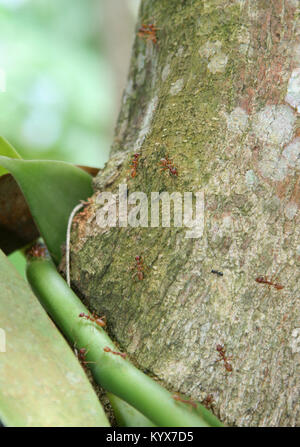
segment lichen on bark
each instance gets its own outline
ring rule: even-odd
[[[106,316],[110,333],[138,366],[158,378],[167,387],[202,401],[208,393],[214,396],[214,411],[224,423],[231,425],[297,425],[299,421],[299,385],[296,374],[300,353],[299,292],[298,276],[300,259],[299,224],[299,190],[300,124],[297,110],[287,95],[292,74],[300,67],[297,22],[298,13],[293,2],[281,0],[215,0],[195,1],[143,0],[136,30],[144,23],[157,25],[157,43],[137,37],[134,44],[128,82],[123,99],[110,160],[94,181],[95,195],[83,216],[77,219],[72,235],[71,270],[72,283],[93,309]],[[98,209],[97,194],[102,191],[117,192],[120,183],[127,183],[129,192],[142,191],[149,196],[151,191],[205,192],[205,226],[203,238],[185,239],[186,228],[98,228],[95,217]],[[168,154],[178,169],[178,177],[159,171],[159,160]],[[148,267],[141,282],[132,278],[136,255],[142,256]],[[232,372],[226,371],[216,349],[217,344],[225,345],[233,368]],[[261,275],[275,276],[274,282],[285,286],[280,290],[255,282]],[[136,177],[130,177],[130,163],[135,152],[141,153]],[[212,269],[222,270],[223,277],[210,273]],[[293,83],[292,102],[298,97]]]

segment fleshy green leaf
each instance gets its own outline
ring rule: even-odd
[[[114,412],[119,427],[155,427],[157,426],[147,418],[133,407],[126,402],[115,395],[111,393],[107,393],[107,397],[108,397]]]
[[[53,324],[27,284],[0,250],[0,421],[6,426],[110,426],[96,395],[82,368],[71,349]]]
[[[67,163],[59,161],[31,160],[12,159],[4,156],[0,156],[0,165],[7,169],[12,174],[19,185],[24,195],[30,209],[32,215],[41,235],[44,239],[50,253],[56,263],[59,263],[62,255],[61,246],[65,243],[67,226],[69,216],[72,210],[81,200],[85,200],[92,195],[92,177],[86,172],[79,168]]]
[[[0,155],[5,156],[12,158],[16,158],[18,159],[22,158],[20,156],[14,148],[5,138],[0,136]],[[0,176],[7,173],[8,171],[2,167],[0,165]]]

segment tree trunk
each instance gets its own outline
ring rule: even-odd
[[[134,45],[127,87],[125,91],[110,160],[94,181],[95,195],[83,213],[76,217],[72,234],[71,269],[72,285],[85,299],[91,309],[107,317],[109,332],[138,367],[155,377],[171,390],[184,393],[199,402],[212,393],[214,400],[213,411],[225,424],[244,426],[295,426],[299,421],[299,390],[296,374],[300,353],[300,331],[297,281],[299,277],[300,248],[299,235],[299,214],[300,120],[300,51],[297,0],[142,0],[137,29],[143,24],[155,24],[157,40],[137,35]],[[100,208],[96,198],[103,190],[117,193],[120,183],[127,183],[129,193],[142,190],[149,197],[151,191],[205,192],[205,223],[203,237],[185,238],[186,228],[136,228],[130,227],[100,228],[95,217]],[[160,170],[160,160],[168,155],[173,161],[179,176]],[[216,348],[218,344],[225,347],[233,371],[229,371]],[[136,256],[141,256],[146,266],[139,278],[136,273]],[[133,153],[140,153],[135,177],[130,176]],[[276,286],[266,284],[255,280],[263,276]],[[212,269],[223,272],[223,276],[211,273]]]

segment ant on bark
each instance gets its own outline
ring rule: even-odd
[[[143,280],[145,272],[144,274],[145,269],[148,269],[147,265],[146,267],[143,261],[142,256],[138,255],[135,258],[136,264],[135,266],[130,269],[132,269],[136,268],[137,270],[132,276],[132,278],[137,277],[139,281],[140,280]]]
[[[117,352],[112,350],[110,349],[112,348],[106,347],[102,349],[106,352],[109,352],[115,355],[118,355],[125,359],[127,355],[126,353]]]
[[[92,315],[94,316],[90,316],[82,312],[79,315],[80,318],[84,318],[93,322],[94,322],[101,327],[105,327],[106,325],[106,320],[105,316],[99,317],[95,314]]]
[[[214,404],[214,399],[212,394],[208,394],[202,402],[202,403],[207,409],[211,409]]]
[[[161,158],[160,162],[161,170],[162,171],[169,170],[170,175],[177,176],[178,176],[178,172],[176,167],[174,166],[173,161],[168,158],[168,156],[165,156],[165,158]]]
[[[267,284],[270,288],[270,286],[274,286],[276,290],[280,290],[284,288],[285,287],[280,284],[276,283],[274,283],[270,280],[267,279],[267,276],[260,276],[256,278],[255,281],[261,284]]]
[[[157,43],[157,39],[156,32],[160,28],[156,28],[154,24],[142,24],[138,31],[138,36],[142,38],[147,38],[145,39],[150,40],[155,44]]]
[[[92,203],[92,199],[91,197],[86,200],[81,200],[80,203],[84,208],[82,212],[77,213],[75,217],[73,219],[73,223],[74,221],[77,225],[79,223],[81,219],[84,219],[89,216],[88,215],[89,211],[88,208]]]
[[[134,157],[132,161],[132,163],[130,167],[131,167],[131,176],[133,179],[136,175],[137,174],[138,160],[140,156],[140,153],[136,153],[132,156]]]
[[[232,359],[232,357],[228,357],[225,355],[226,351],[224,347],[222,345],[218,344],[217,344],[216,348],[221,358],[216,361],[220,361],[223,360],[224,362],[225,369],[229,372],[233,371],[232,370],[232,366],[229,364],[228,360]]]
[[[223,272],[221,272],[213,269],[212,268],[211,273],[216,274],[216,275],[221,277],[222,275],[223,277]]]

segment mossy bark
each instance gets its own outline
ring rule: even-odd
[[[95,180],[95,196],[73,225],[71,260],[72,284],[85,298],[91,309],[107,316],[109,332],[140,368],[155,376],[170,389],[182,392],[201,402],[210,393],[214,399],[213,410],[225,424],[245,426],[297,425],[299,421],[299,385],[296,374],[300,351],[299,296],[298,286],[300,257],[299,234],[299,183],[300,125],[298,113],[300,52],[297,1],[291,0],[151,0],[143,0],[137,25],[154,23],[157,28],[157,43],[137,36],[134,45],[127,87],[125,91],[110,160]],[[99,206],[95,199],[102,190],[118,193],[119,183],[127,183],[129,192],[142,191],[149,196],[151,191],[205,192],[205,225],[203,237],[196,239],[185,238],[186,228],[99,228],[95,218]],[[159,169],[159,160],[167,154],[179,171],[177,177]],[[136,255],[142,256],[146,266],[143,280],[132,278]],[[226,371],[216,349],[217,344],[225,345],[233,371]],[[137,176],[130,177],[130,164],[136,151],[140,154]],[[256,282],[257,277],[266,275],[283,289]],[[223,277],[212,274],[211,269],[223,271]]]

